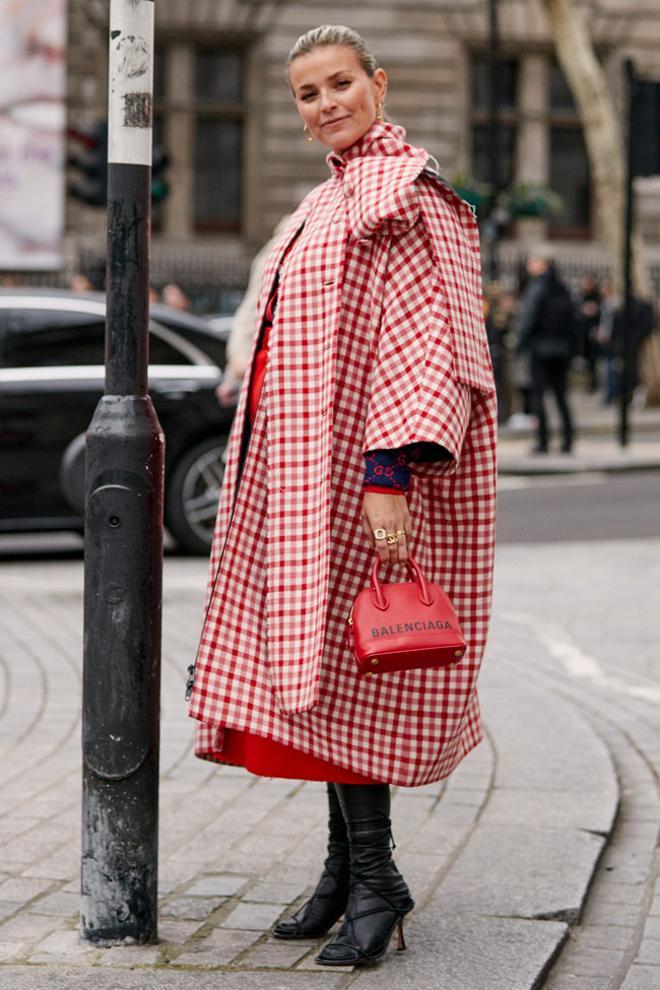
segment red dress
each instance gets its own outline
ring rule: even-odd
[[[223,750],[216,755],[219,762],[245,767],[250,772],[262,776],[343,783],[368,784],[374,782],[358,774],[264,737],[240,730],[224,728]],[[267,365],[269,340],[277,297],[276,288],[267,305],[261,342],[255,356],[248,400],[250,424],[254,423]]]

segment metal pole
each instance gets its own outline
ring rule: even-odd
[[[488,264],[489,279],[493,282],[497,280],[499,274],[498,253],[499,225],[496,215],[496,202],[500,186],[500,170],[499,71],[499,52],[500,44],[497,0],[489,0],[489,52],[488,56],[489,78],[489,178],[491,189],[491,204],[488,228],[490,233]]]
[[[85,616],[83,684],[83,777],[81,930],[83,937],[99,945],[157,940],[157,870],[161,592],[162,576],[163,436],[147,390],[148,356],[148,303],[154,13],[154,0],[111,0],[110,19],[106,375],[105,393],[96,410],[87,435],[87,500],[85,522]]]
[[[629,407],[631,399],[631,384],[634,361],[634,343],[631,331],[632,301],[632,255],[633,199],[634,145],[636,137],[632,126],[634,101],[636,97],[636,78],[632,60],[627,59],[624,64],[627,93],[627,144],[624,215],[623,270],[623,347],[620,389],[619,445],[625,447],[629,442]]]

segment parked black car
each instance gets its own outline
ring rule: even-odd
[[[82,529],[84,490],[84,435],[103,390],[104,366],[105,297],[100,294],[31,289],[0,290],[0,532]],[[222,376],[226,342],[205,320],[158,305],[151,306],[149,388],[166,440],[165,523],[179,548],[188,552],[208,553],[224,467],[223,456],[234,410],[221,407],[213,394]]]

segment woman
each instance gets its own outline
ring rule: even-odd
[[[329,179],[307,195],[273,249],[262,280],[249,388],[243,389],[233,430],[212,553],[207,613],[193,681],[190,714],[201,721],[195,753],[201,758],[242,765],[262,775],[329,781],[329,845],[324,871],[311,900],[274,931],[281,938],[320,937],[346,912],[342,927],[317,958],[324,965],[359,965],[382,957],[391,935],[414,905],[407,886],[390,858],[389,784],[415,786],[444,778],[481,739],[476,678],[484,647],[490,600],[495,489],[495,398],[481,303],[477,228],[469,208],[427,167],[427,153],[406,143],[403,129],[382,120],[388,79],[358,35],[344,27],[323,26],[299,38],[289,56],[288,79],[306,134],[328,148]],[[360,679],[346,640],[346,618],[356,594],[367,584],[375,550],[383,562],[405,562],[410,551],[428,576],[446,587],[458,611],[470,645],[464,661],[455,668]]]

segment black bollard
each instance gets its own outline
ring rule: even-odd
[[[148,393],[148,310],[154,0],[112,0],[110,15],[110,53],[106,371],[105,391],[87,433],[87,499],[85,521],[85,606],[83,690],[83,795],[81,889],[81,931],[84,938],[97,944],[146,943],[157,939],[157,882],[160,658],[164,438]]]

